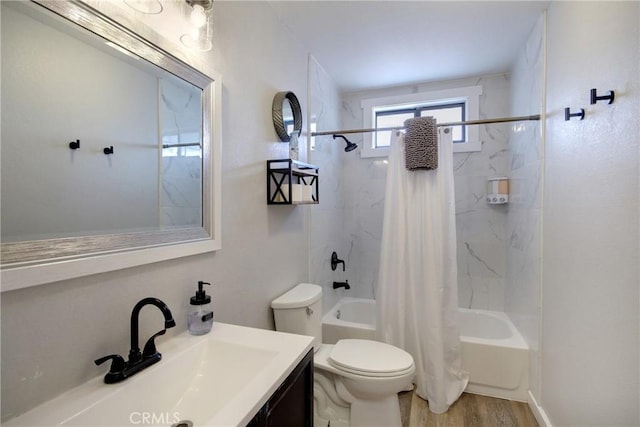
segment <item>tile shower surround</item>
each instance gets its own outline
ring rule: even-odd
[[[505,310],[525,339],[530,349],[530,391],[537,400],[541,401],[539,328],[540,315],[542,232],[541,216],[543,147],[540,122],[525,122],[511,127],[509,138],[509,176],[511,180],[511,201],[508,207],[507,224],[507,283],[505,293]],[[534,114],[542,111],[543,42],[544,18],[541,16],[522,48],[511,74],[512,87],[511,94],[511,116]]]
[[[455,183],[458,266],[459,305],[463,307],[504,311],[504,301],[506,281],[506,243],[507,205],[488,205],[484,198],[487,177],[508,175],[509,165],[508,140],[509,124],[489,125],[480,125],[480,136],[483,148],[481,152],[454,153],[454,175]],[[377,282],[384,203],[387,162],[386,158],[362,159],[357,152],[343,155],[341,177],[334,190],[344,194],[342,244],[347,263],[347,272],[343,275],[353,284],[350,296],[370,298],[374,297]],[[477,78],[427,84],[363,93],[347,94],[342,100],[342,128],[346,129],[362,127],[361,99],[474,85],[482,85],[484,94],[480,97],[480,118],[501,117],[509,115],[510,82],[508,75],[496,75]],[[354,134],[352,140],[362,145],[362,134]]]

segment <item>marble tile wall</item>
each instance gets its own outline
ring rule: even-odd
[[[507,283],[505,291],[505,310],[524,337],[530,348],[530,390],[540,402],[539,333],[542,248],[541,243],[542,229],[541,218],[543,145],[540,122],[530,121],[512,125],[509,134],[509,156],[510,198],[507,214]],[[542,110],[542,84],[544,48],[543,43],[544,19],[542,15],[522,49],[512,70],[511,115],[522,115],[539,114]]]
[[[172,156],[162,158],[161,206],[161,227],[192,225],[197,226],[202,224],[201,196],[202,192],[201,180],[202,170],[202,156]]]
[[[202,157],[200,147],[174,147],[162,150],[161,186],[160,191],[161,227],[193,225],[197,226],[202,224],[202,208],[201,204],[202,184]],[[201,96],[194,86],[184,83],[173,82],[166,79],[160,79],[160,112],[163,144],[201,143],[200,117],[202,117]]]
[[[508,124],[479,125],[482,152],[454,153],[454,172],[456,203],[457,258],[458,266],[458,302],[461,307],[503,311],[504,307],[504,293],[506,274],[506,255],[505,246],[507,205],[488,205],[485,200],[487,178],[507,175],[508,165],[507,137],[508,133]],[[510,85],[509,76],[504,75],[478,79],[475,84],[483,86],[483,94],[480,98],[480,118],[491,118],[508,116]]]
[[[506,175],[508,171],[509,157],[507,148],[508,126],[504,124],[481,125],[480,136],[483,143],[483,151],[474,153],[458,153],[454,154],[458,260],[459,306],[484,309],[503,310],[506,278],[506,206],[487,205],[484,198],[487,177]],[[352,285],[351,295],[368,298],[375,297],[379,260],[387,163],[386,159],[362,159],[356,151],[344,157],[342,180],[344,195],[344,244],[347,249],[347,277]],[[403,87],[347,94],[342,97],[342,127],[346,129],[362,127],[362,110],[359,105],[362,99],[476,85],[483,86],[483,94],[480,99],[480,118],[507,116],[509,111],[510,81],[508,75],[495,75],[475,78],[422,84]],[[354,134],[351,140],[362,145],[362,135]]]
[[[343,223],[344,195],[341,176],[342,164],[346,155],[342,149],[342,145],[333,140],[331,136],[320,136],[312,139],[308,153],[309,162],[319,166],[319,178],[320,204],[309,206],[310,231],[309,248],[309,281],[323,287],[323,311],[328,311],[346,291],[332,289],[332,282],[343,280],[341,269],[332,272],[330,265],[331,252],[336,251],[342,259],[345,254],[344,238],[342,240]],[[333,80],[313,57],[309,56],[309,122],[312,129],[327,130],[340,128],[340,95],[337,87]]]

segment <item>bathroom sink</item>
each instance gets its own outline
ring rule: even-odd
[[[161,361],[121,383],[106,385],[102,375],[45,403],[26,413],[3,424],[7,426],[126,426],[135,425],[156,426],[188,425],[197,426],[243,426],[248,423],[297,364],[312,347],[312,337],[218,323],[214,323],[212,331],[207,335],[196,337],[185,332],[172,338],[157,341],[158,349],[164,356]]]

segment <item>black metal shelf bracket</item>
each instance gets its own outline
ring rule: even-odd
[[[565,113],[565,121],[569,121],[570,119],[574,117],[579,117],[581,121],[582,119],[583,121],[585,114],[585,110],[580,108],[579,112],[573,113],[570,112],[570,108],[566,107],[564,111]]]
[[[274,160],[267,160],[267,204],[272,205],[284,205],[315,204],[319,204],[319,169],[317,166],[291,159],[278,159]],[[299,184],[311,189],[311,194],[302,200],[296,199],[293,195],[293,184]]]
[[[598,89],[594,88],[590,90],[590,104],[593,105],[595,104],[599,101],[603,101],[608,100],[608,104],[612,104],[614,100],[615,96],[614,91],[610,90],[608,95],[604,95],[598,96],[597,94],[597,90]]]

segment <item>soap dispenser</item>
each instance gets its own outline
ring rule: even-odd
[[[211,285],[210,283],[202,281],[198,281],[198,289],[196,292],[195,296],[191,297],[187,317],[187,321],[189,332],[193,335],[202,335],[207,333],[211,330],[213,322],[213,311],[211,307],[211,297],[207,295],[203,288],[203,285]]]

